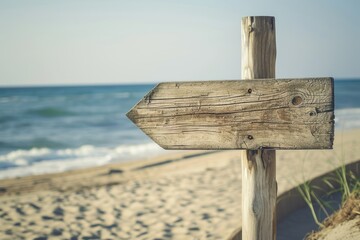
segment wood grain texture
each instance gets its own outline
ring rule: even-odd
[[[252,79],[275,78],[276,47],[275,26],[275,17],[242,17],[241,36],[241,75],[243,79]]]
[[[241,151],[242,173],[242,239],[251,240],[276,240],[276,204],[277,194],[276,171],[276,150],[261,149],[256,151],[252,150]],[[241,39],[242,63],[241,69],[243,79],[262,78],[275,78],[276,45],[275,30],[275,19],[272,17],[246,17],[242,19]],[[280,119],[291,119],[283,116],[290,116],[296,108],[300,108],[306,98],[302,94],[295,93],[289,99],[289,106],[293,106],[289,114],[280,114]],[[302,136],[292,132],[285,138],[292,139],[296,136]],[[279,136],[269,133],[268,138],[271,139],[278,138]],[[286,93],[293,93],[292,89],[296,89],[290,87]],[[282,94],[275,94],[279,99],[283,98]],[[269,117],[269,119],[275,119],[278,114]],[[301,114],[300,119],[305,115]],[[302,141],[299,138],[296,142]],[[293,123],[295,126],[299,123]]]
[[[276,237],[276,204],[277,194],[276,171],[276,150],[246,150],[241,151],[242,167],[242,239],[253,240],[274,240]]]
[[[161,83],[142,99],[127,115],[130,119],[150,137],[161,146],[166,149],[258,149],[263,148],[286,149],[309,149],[332,148],[334,116],[333,91],[333,78],[314,78],[312,79],[290,79],[213,81],[193,82]]]

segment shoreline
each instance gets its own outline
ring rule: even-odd
[[[120,163],[115,163],[103,166],[57,173],[0,180],[0,214],[4,220],[0,230],[0,239],[25,239],[46,236],[50,237],[58,236],[63,239],[69,239],[74,236],[83,237],[95,235],[100,238],[133,239],[161,238],[166,239],[190,239],[197,238],[216,239],[228,237],[233,231],[241,226],[241,165],[238,150],[232,151],[186,151],[163,155],[150,159]],[[336,132],[334,150],[285,150],[277,152],[277,168],[278,196],[307,180],[315,178],[333,170],[342,164],[355,162],[360,159],[360,129],[346,132]]]
[[[132,157],[128,159],[120,159],[107,163],[98,165],[96,164],[88,166],[82,167],[76,167],[72,168],[62,171],[56,170],[52,172],[48,172],[37,174],[27,174],[18,176],[10,177],[0,178],[0,182],[4,180],[18,179],[21,178],[39,176],[46,175],[59,174],[63,174],[67,172],[74,172],[89,169],[89,170],[108,166],[113,165],[122,165],[126,167],[128,164],[132,165],[131,162],[136,162],[140,164],[145,164],[146,161],[152,162],[152,161],[156,162],[160,159],[169,158],[170,160],[175,157],[180,156],[190,156],[195,153],[195,154],[204,152],[223,151],[239,151],[237,150],[167,150],[161,149],[161,151],[156,153],[151,151],[150,156],[146,156],[143,152],[140,157]],[[360,128],[355,128],[353,129],[344,129],[340,130],[336,129],[335,134],[336,138],[341,138],[342,135],[354,132],[359,132],[360,137]],[[293,149],[295,150],[278,150],[278,152],[293,151],[297,152],[298,151],[311,151],[315,150],[318,151],[317,149],[313,149],[303,150]],[[50,165],[52,161],[50,160],[44,162]],[[8,170],[3,170],[4,173]],[[0,176],[2,172],[0,169]],[[56,160],[55,163],[59,164]],[[1,194],[1,188],[0,191]]]

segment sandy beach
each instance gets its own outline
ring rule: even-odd
[[[241,164],[238,151],[182,151],[148,159],[60,173],[0,180],[0,239],[202,239],[225,239],[241,226]],[[351,163],[360,160],[360,129],[347,132],[336,132],[334,150],[277,151],[277,170],[278,196],[302,183],[333,170],[344,163]]]

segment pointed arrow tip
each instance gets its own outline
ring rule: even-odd
[[[130,110],[130,111],[125,114],[129,120],[130,120],[140,129],[149,137],[162,148],[164,149],[168,149],[168,146],[163,144],[162,142],[159,142],[159,140],[150,134],[149,134],[140,126],[136,123],[136,117],[138,113],[137,112],[136,107],[137,105]]]
[[[134,114],[133,110],[135,109],[131,109],[130,111],[126,113],[127,118],[131,120],[133,123],[134,121]]]

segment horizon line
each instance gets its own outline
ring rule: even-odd
[[[76,83],[72,84],[70,83],[40,84],[36,84],[12,85],[0,85],[0,89],[9,88],[42,88],[63,87],[86,87],[105,86],[109,86],[140,85],[153,85],[164,82],[168,82],[166,81],[161,81],[157,82],[143,82],[131,83],[127,82],[121,83]],[[333,77],[335,82],[336,81],[343,81],[360,80],[360,77]],[[240,79],[220,79],[216,80],[190,80],[172,81],[175,82],[181,82],[200,81],[216,81],[237,80],[242,80]],[[286,79],[284,78],[277,78],[280,79]]]

